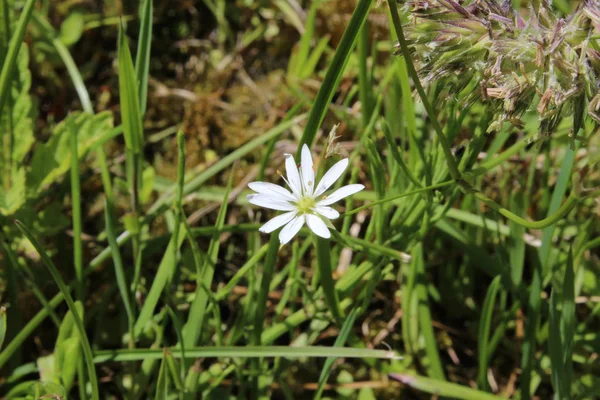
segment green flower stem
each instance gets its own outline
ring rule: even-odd
[[[543,219],[536,221],[529,221],[513,213],[492,200],[480,191],[464,184],[464,187],[467,192],[472,194],[479,200],[485,204],[510,220],[529,229],[542,229],[556,223],[572,210],[581,199],[573,190],[565,202],[559,207],[555,213]]]
[[[407,42],[403,32],[402,25],[398,11],[396,1],[388,0],[388,4],[393,23],[406,64],[409,74],[412,79],[416,89],[430,118],[439,141],[442,147],[447,163],[448,168],[451,175],[457,181],[461,179],[461,175],[458,169],[457,163],[451,151],[450,145],[445,135],[439,122],[436,117],[435,111],[427,96],[423,87],[420,82],[418,75],[411,58],[409,51]]]
[[[340,216],[346,216],[351,215],[363,210],[377,205],[396,200],[416,194],[433,190],[454,184],[455,182],[454,180],[450,180],[444,182],[406,192],[398,195],[378,200],[350,210]]]
[[[317,265],[319,270],[320,280],[327,305],[335,319],[341,326],[343,322],[343,312],[340,306],[338,296],[335,287],[335,283],[332,276],[331,257],[331,249],[329,240],[318,237],[315,235],[313,238],[317,255]]]

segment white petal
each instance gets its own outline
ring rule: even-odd
[[[262,194],[252,194],[247,196],[248,202],[255,205],[271,209],[282,211],[291,211],[295,210],[295,206],[287,202],[271,196],[266,195]]]
[[[302,197],[302,186],[299,173],[294,159],[291,154],[285,154],[285,159],[286,157],[285,163],[287,175],[288,182],[291,188],[293,193],[298,197]]]
[[[315,197],[320,195],[326,191],[330,186],[334,184],[348,166],[348,159],[342,159],[329,169],[322,178],[317,187],[314,193]]]
[[[248,184],[249,188],[260,194],[281,197],[282,200],[293,201],[297,200],[297,198],[293,196],[291,192],[284,188],[278,185],[272,183],[266,182],[252,182]]]
[[[312,156],[308,147],[305,143],[302,148],[301,157],[301,166],[302,182],[304,189],[304,193],[308,195],[312,195],[315,185],[315,178],[314,173]]]
[[[291,221],[295,217],[297,213],[296,211],[291,211],[293,212],[288,212],[275,217],[270,220],[263,225],[259,230],[260,232],[265,233],[270,233]]]
[[[331,234],[325,223],[317,216],[310,214],[306,214],[306,221],[309,228],[317,235],[328,240],[331,236]]]
[[[330,205],[346,197],[356,193],[364,189],[364,185],[360,184],[352,184],[350,185],[344,186],[335,191],[330,195],[325,197],[325,199],[320,201],[316,204],[317,207]]]
[[[330,207],[326,206],[316,206],[314,210],[319,214],[320,214],[329,219],[335,219],[339,217],[340,215],[338,211]]]
[[[284,227],[281,231],[279,235],[280,242],[282,245],[287,243],[297,234],[304,224],[305,220],[305,215],[301,215],[296,217]]]

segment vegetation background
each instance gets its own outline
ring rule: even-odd
[[[600,324],[598,189],[600,183],[597,123],[600,53],[600,10],[596,1],[422,1],[408,2],[356,0],[142,0],[0,0],[0,228],[0,396],[8,398],[182,398],[326,398],[593,399],[600,391],[598,328]],[[368,189],[346,200],[332,240],[326,243],[304,231],[285,247],[257,230],[273,213],[248,205],[247,182],[261,180],[283,184],[275,172],[283,166],[283,153],[295,153],[302,142],[310,145],[321,172],[340,158],[350,157],[350,167],[338,184],[363,183]]]

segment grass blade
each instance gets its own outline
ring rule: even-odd
[[[427,291],[427,283],[424,264],[422,243],[418,243],[414,248],[412,254],[412,262],[416,264],[415,272],[417,273],[415,280],[415,285],[414,289],[416,292],[418,303],[418,307],[419,333],[424,337],[426,355],[428,360],[428,374],[433,378],[445,380],[444,372],[438,351],[438,345],[433,331],[433,327]]]
[[[0,349],[1,349],[5,339],[7,331],[7,315],[6,308],[4,307],[0,307]]]
[[[325,116],[329,105],[343,73],[346,65],[350,57],[359,32],[365,21],[368,15],[372,0],[359,0],[332,60],[328,68],[324,79],[318,92],[301,139],[299,144],[306,144],[311,147],[317,132]],[[300,157],[301,146],[298,147],[296,158]]]
[[[141,23],[137,49],[135,66],[136,78],[136,82],[138,86],[140,110],[142,116],[144,115],[147,107],[147,96],[150,58],[152,37],[153,15],[153,0],[144,0],[141,13]]]
[[[82,233],[81,194],[79,171],[79,163],[77,137],[77,132],[73,124],[72,118],[68,120],[71,148],[71,196],[73,235],[73,244],[74,256],[75,272],[77,283],[77,298],[81,301],[84,297],[84,281],[82,243],[81,237]]]
[[[335,289],[335,283],[332,274],[333,272],[331,264],[331,246],[329,240],[318,237],[314,234],[313,239],[315,245],[317,260],[317,265],[319,272],[319,277],[325,298],[326,303],[337,323],[341,326],[343,325],[343,312],[340,307],[338,295]]]
[[[490,338],[490,333],[492,321],[492,317],[496,301],[496,297],[500,287],[501,281],[501,277],[500,275],[493,279],[489,287],[482,307],[478,333],[478,352],[479,366],[477,382],[479,388],[484,390],[487,386],[487,370],[489,359],[488,347]]]
[[[92,400],[99,400],[99,395],[98,382],[95,369],[93,362],[93,354],[91,348],[81,317],[78,313],[75,304],[68,288],[58,270],[41,246],[31,231],[19,221],[15,220],[14,222],[21,231],[29,240],[39,254],[58,286],[72,314],[81,339],[92,389]]]
[[[390,374],[390,377],[418,390],[425,392],[438,397],[445,397],[464,400],[499,400],[504,398],[452,383],[445,382],[441,380],[414,375],[404,374],[395,374]]]
[[[221,230],[224,224],[228,206],[229,194],[231,190],[234,173],[232,170],[230,177],[221,207],[218,214],[214,232],[209,245],[208,253],[200,274],[198,274],[197,281],[196,295],[191,305],[188,319],[183,329],[184,347],[189,348],[195,346],[200,337],[206,312],[207,304],[209,298],[218,254],[220,245],[220,240]]]
[[[114,223],[114,213],[113,206],[109,199],[105,197],[105,219],[107,238],[112,255],[117,286],[126,311],[130,336],[130,340],[134,341],[133,330],[133,326],[135,319],[133,312],[133,308],[131,304],[129,289],[118,244],[116,239]]]
[[[401,359],[394,351],[358,348],[319,346],[299,347],[291,346],[205,346],[185,349],[187,359],[202,358],[236,357],[241,358],[283,357],[292,359],[306,357],[328,358],[326,357],[373,359]],[[132,361],[158,359],[163,357],[163,349],[121,349],[117,350],[100,350],[95,352],[94,363]],[[176,359],[180,353],[176,348],[168,348],[165,350],[172,353]]]
[[[24,39],[25,32],[33,11],[35,0],[26,0],[25,4],[10,41],[6,55],[0,73],[0,113],[2,112],[6,101],[7,101],[10,90],[9,90],[12,79],[12,73],[14,69],[18,54]]]
[[[354,308],[348,315],[342,326],[333,346],[334,347],[343,347],[352,331],[352,327],[357,316],[359,308]],[[315,393],[314,400],[320,400],[332,368],[335,358],[327,358],[321,371],[319,378],[317,392]]]

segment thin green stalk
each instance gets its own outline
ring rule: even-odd
[[[576,206],[580,199],[573,190],[567,199],[554,213],[543,219],[536,221],[529,221],[524,219],[498,204],[481,192],[469,189],[476,198],[508,219],[529,229],[542,229],[550,226],[556,223],[572,210]]]
[[[74,321],[79,333],[87,365],[88,373],[90,380],[93,400],[99,400],[99,391],[92,350],[81,317],[78,312],[73,299],[68,288],[58,270],[46,253],[31,231],[23,224],[16,219],[14,222],[21,231],[29,240],[36,249],[52,276],[59,288],[73,316]]]
[[[353,209],[348,211],[341,216],[353,215],[354,214],[365,209],[381,204],[399,199],[405,197],[428,191],[437,189],[448,186],[456,182],[453,180],[443,182],[426,187],[424,187],[407,192],[394,196],[375,201]]]
[[[461,180],[461,176],[455,159],[452,153],[450,145],[436,116],[435,111],[425,92],[413,63],[408,46],[408,43],[404,35],[402,25],[398,11],[396,1],[392,0],[387,0],[394,27],[409,74],[412,79],[416,89],[430,118],[444,153],[449,171],[453,179],[457,181]]]

